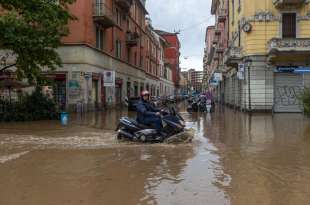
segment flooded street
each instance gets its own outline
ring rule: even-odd
[[[127,115],[126,111],[91,114],[82,117],[73,116],[69,126],[64,128],[57,122],[47,122],[0,124],[0,205],[7,205],[103,205],[167,204],[184,205],[192,204],[233,205],[273,204],[280,205],[295,204],[302,205],[310,204],[310,120],[298,114],[280,114],[273,117],[269,114],[256,114],[251,116],[225,108],[221,108],[211,115],[181,112],[187,122],[187,127],[196,129],[196,134],[191,144],[172,145],[162,144],[135,144],[116,141],[114,129],[120,116]]]

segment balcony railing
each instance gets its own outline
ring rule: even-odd
[[[133,2],[133,0],[115,0],[115,3],[124,10],[127,11],[129,11],[131,6]]]
[[[273,0],[273,4],[274,4],[276,8],[280,8],[293,7],[295,8],[300,7],[307,3],[309,1],[307,0]]]
[[[228,65],[235,64],[239,63],[241,61],[243,57],[242,53],[242,49],[240,47],[236,47],[232,46],[234,47],[230,47],[225,51],[224,56],[224,63]]]
[[[127,46],[132,47],[134,47],[138,45],[139,41],[139,34],[136,32],[127,31],[126,36],[126,42]]]
[[[304,38],[286,39],[276,38],[272,38],[268,43],[268,51],[269,53],[286,52],[310,52],[310,38],[308,39]]]
[[[217,20],[218,18],[218,22],[225,22],[227,17],[227,10],[225,9],[219,9],[218,15]]]
[[[93,17],[94,21],[106,28],[114,26],[115,24],[114,18],[112,10],[103,3],[97,3],[93,5]]]

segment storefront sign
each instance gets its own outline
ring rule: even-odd
[[[73,97],[75,96],[79,96],[81,91],[81,87],[79,81],[77,80],[70,80],[69,83],[69,96]]]
[[[294,70],[298,67],[278,67],[273,71],[275,72],[290,73],[294,72]]]
[[[115,72],[113,71],[104,71],[104,86],[106,87],[110,87],[115,86]]]
[[[274,71],[274,72],[281,73],[310,73],[310,67],[295,66],[287,67],[284,66],[280,67],[281,66],[277,67]]]

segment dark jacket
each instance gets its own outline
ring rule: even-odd
[[[137,120],[139,123],[143,123],[144,120],[148,118],[156,118],[156,112],[160,112],[160,109],[155,108],[151,103],[147,102],[142,99],[136,104],[137,116]]]

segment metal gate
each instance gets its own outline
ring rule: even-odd
[[[298,99],[298,97],[302,91],[303,89],[303,76],[301,75],[289,73],[276,73],[275,75],[274,102],[274,111],[277,112],[302,112],[302,107]]]

